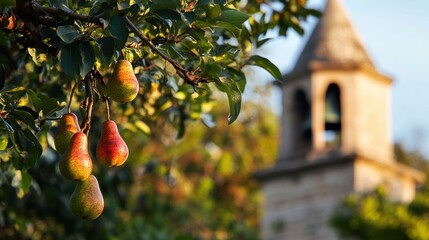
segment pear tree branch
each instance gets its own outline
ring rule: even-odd
[[[129,28],[137,37],[141,39],[142,43],[150,48],[152,52],[158,55],[173,65],[177,72],[180,77],[185,80],[186,83],[191,85],[195,87],[201,82],[208,82],[208,80],[199,76],[194,73],[197,71],[191,71],[187,70],[176,61],[165,54],[158,49],[152,41],[143,35],[140,31],[130,20],[127,16],[123,16]],[[30,6],[34,12],[41,14],[40,17],[44,15],[49,14],[58,17],[63,17],[65,16],[79,21],[98,24],[101,24],[101,19],[104,14],[99,14],[94,16],[88,15],[84,15],[76,13],[72,11],[67,11],[63,9],[42,6],[33,0]],[[191,31],[190,27],[187,31]]]
[[[189,71],[188,71],[182,67],[179,63],[162,52],[152,43],[152,41],[145,37],[135,25],[131,22],[127,16],[123,16],[127,24],[130,29],[136,36],[140,38],[143,43],[151,49],[151,51],[157,54],[173,65],[180,77],[182,77],[186,82],[187,83],[192,85],[195,86],[202,80],[199,76],[193,74],[193,72]]]
[[[37,13],[46,13],[51,14],[57,16],[64,16],[69,17],[75,20],[79,20],[79,21],[92,23],[101,24],[100,18],[105,14],[94,15],[96,16],[78,14],[72,11],[68,11],[58,8],[49,7],[45,7],[40,5],[35,1],[33,1],[32,4],[32,9]]]

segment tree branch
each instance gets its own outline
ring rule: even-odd
[[[194,75],[189,71],[188,71],[182,67],[179,63],[168,56],[157,49],[155,45],[152,42],[152,41],[145,37],[135,25],[131,22],[127,16],[123,16],[128,26],[133,33],[142,40],[143,43],[151,49],[151,51],[157,54],[173,65],[180,77],[181,77],[189,84],[194,85],[192,86],[198,85],[198,82],[199,76]]]
[[[66,11],[62,9],[57,8],[40,6],[37,2],[33,2],[32,7],[35,12],[40,13],[46,13],[51,14],[57,16],[64,16],[72,18],[72,19],[81,21],[86,22],[101,24],[100,19],[103,15],[104,14],[94,15],[96,16],[78,14],[72,11]]]
[[[193,86],[197,86],[199,82],[207,82],[207,80],[196,75],[195,76],[195,71],[189,71],[183,68],[179,63],[162,52],[155,46],[151,40],[145,37],[135,25],[131,22],[127,16],[123,16],[129,28],[135,35],[141,39],[142,43],[149,47],[153,53],[157,54],[164,59],[170,63],[176,70],[179,76],[185,80],[185,82]],[[77,14],[77,13],[70,11],[66,11],[62,9],[57,8],[40,6],[37,2],[33,1],[32,6],[33,10],[38,13],[46,13],[54,15],[58,17],[64,16],[69,17],[75,20],[92,23],[101,24],[100,18],[104,15],[102,14],[96,15],[94,16]],[[187,30],[190,31],[191,29]]]

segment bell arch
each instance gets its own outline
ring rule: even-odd
[[[325,95],[325,99],[324,128],[324,135],[325,147],[330,148],[341,148],[342,132],[342,125],[341,102],[341,95],[339,86],[334,83],[328,84],[328,87]]]

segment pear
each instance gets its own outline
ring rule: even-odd
[[[68,147],[62,156],[59,163],[59,168],[62,176],[70,180],[85,181],[90,175],[93,167],[92,160],[89,154],[88,149],[88,143],[87,136],[82,132],[76,132],[73,136]]]
[[[69,207],[72,213],[77,217],[84,219],[93,220],[99,217],[103,211],[104,207],[104,200],[101,192],[99,186],[97,179],[94,175],[90,175],[86,181],[78,182],[76,187],[70,198]]]
[[[111,99],[117,102],[123,103],[132,101],[138,94],[139,86],[137,79],[134,73],[133,68],[130,62],[126,60],[119,60],[116,64],[113,73],[111,77],[107,83],[107,92]]]
[[[73,113],[67,113],[65,114],[64,114],[59,123],[57,132],[54,136],[54,141],[56,150],[61,153],[62,153],[66,150],[70,143],[70,141],[72,137],[75,133],[80,131],[80,128],[78,122],[77,116]]]
[[[101,136],[97,145],[96,154],[98,161],[105,165],[110,167],[113,166],[119,166],[123,164],[127,160],[129,152],[128,153],[128,148],[126,144],[120,135],[118,131],[117,126],[115,122],[111,120],[106,120],[108,121],[103,122]]]

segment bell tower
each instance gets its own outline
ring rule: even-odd
[[[329,219],[333,210],[340,200],[350,193],[370,191],[380,185],[387,186],[391,199],[406,202],[414,198],[416,185],[422,182],[425,176],[420,172],[396,162],[393,155],[393,147],[390,126],[391,88],[392,80],[377,70],[352,25],[340,0],[328,0],[323,14],[302,51],[292,71],[285,76],[281,86],[283,97],[282,103],[283,109],[281,120],[281,142],[277,161],[274,167],[256,173],[256,177],[260,180],[265,197],[264,216],[261,225],[262,239],[336,239],[335,232],[329,227]]]

